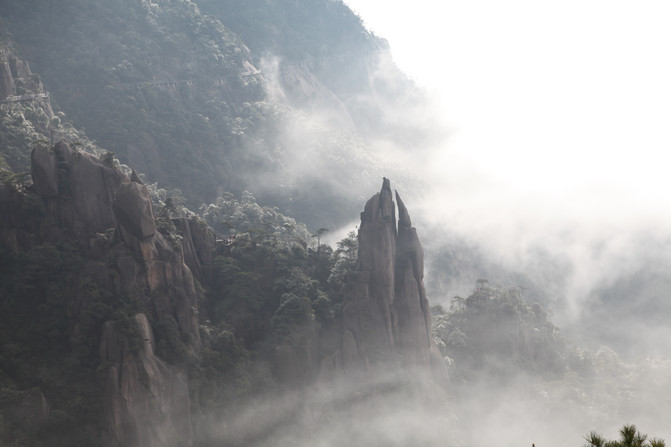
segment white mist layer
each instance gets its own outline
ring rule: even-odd
[[[444,125],[455,132],[424,161],[438,188],[451,199],[448,205],[455,213],[474,216],[482,207],[518,212],[527,210],[518,220],[527,220],[527,214],[602,222],[663,219],[669,223],[669,213],[659,204],[671,202],[671,177],[667,173],[671,140],[668,125],[671,120],[671,61],[663,56],[671,51],[671,6],[664,2],[567,1],[555,4],[527,1],[419,2],[350,0],[346,3],[361,14],[366,25],[390,41],[395,61],[421,85],[429,89],[440,104]]]
[[[368,28],[389,41],[393,57],[401,68],[431,93],[439,122],[435,140],[420,148],[406,148],[387,140],[370,142],[369,147],[393,158],[402,169],[421,179],[421,187],[402,193],[427,252],[442,248],[454,234],[476,245],[485,259],[505,270],[526,273],[550,291],[556,306],[553,322],[571,336],[602,335],[590,348],[597,350],[600,342],[627,338],[627,362],[619,375],[602,376],[587,384],[571,376],[547,389],[530,385],[521,395],[518,388],[475,389],[455,402],[465,445],[515,445],[562,446],[584,444],[583,436],[593,429],[614,440],[621,425],[634,423],[642,432],[671,442],[671,431],[661,415],[671,412],[667,360],[636,359],[642,355],[669,356],[669,308],[655,310],[656,321],[637,319],[641,296],[663,301],[668,291],[642,279],[642,290],[632,290],[630,313],[625,306],[608,315],[608,307],[594,307],[642,272],[658,279],[671,262],[671,132],[667,131],[671,116],[671,60],[663,55],[671,54],[671,4],[659,1],[644,2],[570,1],[557,3],[525,1],[499,2],[482,0],[458,2],[346,0],[347,4],[360,14]],[[428,296],[433,304],[447,304],[454,294],[468,295],[474,285],[463,278],[451,278],[440,296]],[[427,262],[426,283],[445,267]],[[509,288],[520,284],[498,284]]]

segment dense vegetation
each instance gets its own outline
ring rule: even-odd
[[[477,287],[468,298],[454,297],[451,304],[451,312],[447,313],[439,307],[434,307],[433,329],[436,334],[438,345],[454,366],[453,377],[463,380],[477,372],[487,374],[490,378],[497,376],[501,378],[514,377],[523,372],[551,377],[560,377],[564,374],[566,353],[564,343],[559,334],[558,328],[551,323],[545,310],[537,303],[530,305],[524,300],[522,289],[517,287],[506,289],[490,285],[487,280],[482,279],[477,282]]]
[[[46,244],[36,246],[26,253],[14,254],[3,248],[0,253],[3,267],[0,282],[0,295],[4,298],[0,304],[0,396],[3,426],[0,439],[4,443],[16,442],[20,445],[48,445],[36,443],[38,439],[50,440],[49,445],[85,445],[101,431],[102,411],[99,395],[102,389],[98,374],[98,339],[101,324],[114,313],[118,315],[123,312],[123,303],[116,303],[93,283],[81,277],[82,285],[98,297],[95,305],[80,322],[78,338],[72,336],[72,313],[68,307],[72,302],[68,299],[84,260],[75,248],[66,245],[59,247]],[[41,397],[31,399],[32,405],[24,403],[27,390],[46,395],[51,411],[47,412],[42,407]]]

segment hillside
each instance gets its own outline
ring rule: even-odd
[[[288,2],[270,7],[245,2],[244,6],[225,2],[203,3],[186,0],[93,2],[69,0],[58,5],[39,0],[0,3],[6,38],[42,78],[54,104],[101,146],[146,175],[150,181],[181,190],[192,209],[213,201],[221,190],[239,195],[247,188],[264,204],[271,204],[316,227],[326,220],[340,222],[357,211],[355,191],[371,187],[381,175],[372,166],[382,167],[384,163],[366,149],[360,134],[375,134],[398,124],[383,122],[385,114],[376,97],[387,97],[385,106],[419,94],[398,70],[379,70],[383,61],[388,67],[385,42],[366,31],[359,20],[341,1]],[[396,90],[395,100],[380,89],[383,80]]]

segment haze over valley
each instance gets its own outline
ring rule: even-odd
[[[0,446],[343,446],[642,445],[658,447],[671,438],[671,272],[671,186],[667,172],[669,80],[670,9],[662,3],[565,2],[553,6],[527,2],[378,2],[370,0],[63,0],[0,0]]]

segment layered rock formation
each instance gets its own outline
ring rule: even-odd
[[[356,279],[345,299],[343,311],[343,357],[345,368],[361,368],[368,369],[384,365],[402,364],[405,369],[430,369],[437,380],[446,380],[445,366],[431,335],[431,316],[423,282],[423,250],[404,204],[396,192],[396,200],[399,210],[398,228],[395,207],[389,180],[385,178],[380,192],[368,200],[362,213],[359,231],[359,253]]]
[[[148,189],[135,174],[129,177],[114,165],[109,157],[100,158],[73,149],[62,141],[52,148],[38,147],[32,153],[33,190],[41,201],[42,214],[27,226],[8,215],[0,219],[0,241],[15,253],[47,242],[57,247],[65,243],[75,247],[85,261],[77,277],[71,280],[72,285],[68,300],[69,333],[73,345],[91,336],[100,337],[100,361],[106,368],[106,382],[102,405],[106,419],[103,444],[109,446],[185,446],[191,444],[192,434],[187,381],[184,372],[179,370],[180,359],[198,357],[201,345],[196,310],[200,299],[190,264],[200,276],[202,266],[212,261],[214,238],[211,230],[198,222],[185,219],[178,222],[182,236],[157,231]],[[100,290],[104,290],[113,312],[101,327],[90,329],[90,315],[100,303]],[[22,195],[4,187],[0,195],[2,209],[13,215],[21,210]],[[163,344],[173,350],[172,366],[156,355],[154,329],[163,328]],[[125,317],[114,307],[123,302],[141,312]]]

